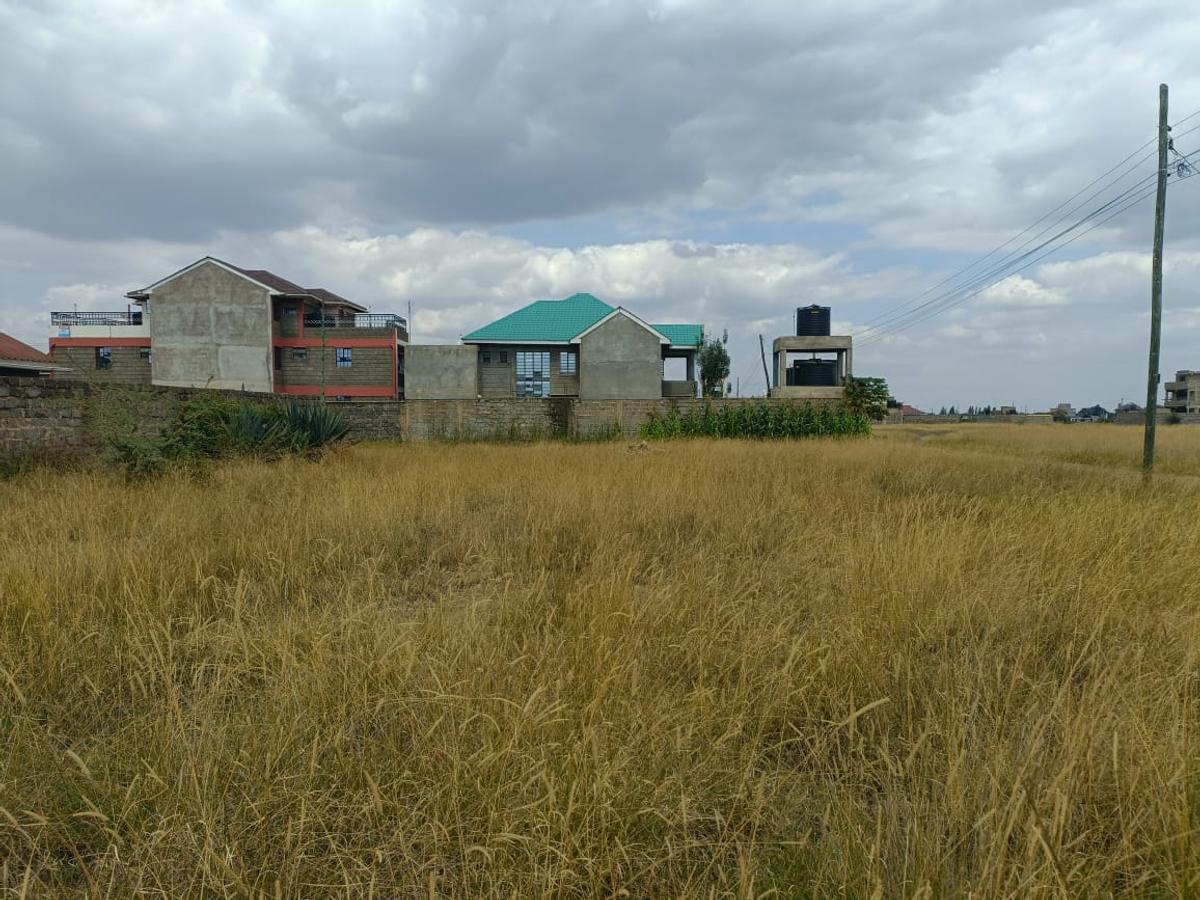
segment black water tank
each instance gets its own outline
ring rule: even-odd
[[[810,360],[796,360],[786,371],[786,385],[798,387],[837,386],[837,362],[833,360],[808,359]]]
[[[796,309],[796,336],[829,336],[831,326],[830,307],[824,307],[813,304],[807,307],[801,307]]]

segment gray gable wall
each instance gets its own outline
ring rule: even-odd
[[[662,395],[662,346],[660,338],[623,313],[618,314],[583,337],[580,342],[580,382],[579,394],[581,399],[660,399]]]

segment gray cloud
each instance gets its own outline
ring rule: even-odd
[[[1171,81],[1175,120],[1200,107],[1200,79],[1192,63],[1200,27],[1167,2],[940,2],[744,3],[674,0],[565,3],[464,0],[355,5],[279,3],[26,3],[0,0],[0,328],[41,344],[46,310],[68,304],[122,305],[121,292],[209,252],[339,290],[379,306],[414,302],[430,336],[445,339],[530,299],[586,289],[663,318],[696,319],[729,332],[738,372],[759,381],[756,334],[787,330],[788,310],[799,302],[830,302],[843,323],[860,325],[1026,225],[1153,134],[1156,83]],[[1146,204],[1070,248],[1080,258],[1038,267],[935,320],[861,350],[859,364],[889,376],[903,394],[919,402],[1105,400],[1137,380],[1142,337],[1149,210]],[[1200,236],[1200,181],[1170,189],[1167,365],[1191,365],[1200,301],[1184,274]],[[568,250],[552,234],[556,222],[597,223],[610,243],[576,232]],[[495,233],[532,222],[552,237],[530,243]],[[1182,150],[1200,147],[1199,116],[1176,132]],[[834,247],[837,228],[856,236]],[[1015,397],[988,394],[999,383]]]

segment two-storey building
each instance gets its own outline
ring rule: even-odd
[[[126,296],[133,303],[123,312],[51,312],[50,356],[57,362],[71,367],[76,376],[98,381],[228,389],[335,398],[393,398],[402,395],[404,351],[408,338],[407,321],[399,315],[375,313],[324,288],[306,288],[263,269],[245,269],[211,257],[207,257]]]

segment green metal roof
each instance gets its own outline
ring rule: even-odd
[[[588,293],[578,293],[561,300],[538,300],[464,336],[462,340],[470,342],[514,342],[529,341],[569,343],[573,338],[612,311],[612,307]]]
[[[677,346],[700,346],[703,341],[703,326],[698,324],[652,324],[653,328],[667,338],[670,344]]]
[[[588,293],[578,293],[561,300],[539,300],[465,335],[463,341],[477,343],[512,343],[531,342],[569,343],[581,333],[612,312],[615,308]],[[679,346],[699,346],[702,340],[703,327],[695,324],[651,325],[672,344]]]

